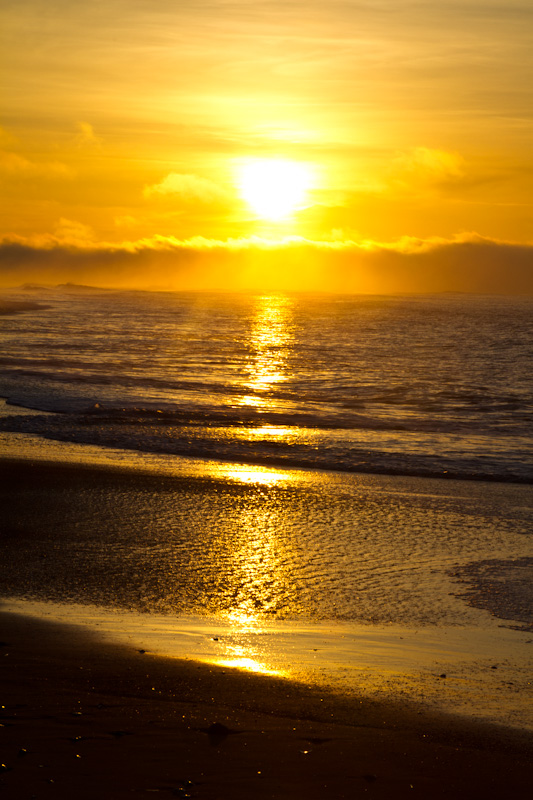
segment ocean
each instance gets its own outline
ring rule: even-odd
[[[9,300],[42,304],[41,308],[1,317],[0,395],[10,404],[0,420],[0,430],[113,448],[273,466],[354,472],[533,483],[533,298],[465,295],[367,296],[272,294],[268,295],[105,291],[67,285],[51,289],[28,289],[10,293]],[[54,414],[32,415],[17,413],[20,406]]]
[[[376,296],[122,292],[69,286],[19,289],[5,293],[0,366],[0,442],[4,457],[24,455],[26,466],[4,460],[0,485],[2,558],[9,567],[0,574],[3,608],[92,624],[152,651],[323,681],[345,692],[391,693],[515,725],[533,727],[525,699],[531,692],[530,670],[533,623],[533,369],[533,298],[459,295]]]

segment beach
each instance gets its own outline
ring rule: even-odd
[[[531,736],[500,727],[475,724],[425,713],[399,703],[373,703],[362,698],[349,701],[317,688],[270,677],[161,657],[100,641],[97,635],[15,615],[2,614],[2,750],[5,767],[0,777],[3,797],[118,798],[149,795],[206,798],[345,798],[361,796],[379,798],[527,798],[531,779]]]
[[[185,521],[197,531],[201,526],[186,502],[192,491],[195,508],[238,501],[257,509],[257,491],[266,505],[279,502],[279,472],[233,466],[234,479],[195,467],[153,470],[76,462],[81,447],[57,446],[56,461],[2,460],[3,543],[7,569],[2,579],[1,627],[3,795],[7,797],[124,797],[146,795],[210,798],[479,797],[526,798],[533,773],[530,664],[531,634],[523,620],[501,619],[456,597],[444,598],[442,574],[435,585],[427,582],[438,561],[423,569],[412,561],[421,589],[413,604],[420,614],[435,592],[441,592],[439,616],[426,625],[401,623],[403,601],[388,614],[398,622],[326,620],[289,604],[285,619],[269,619],[268,606],[241,604],[237,615],[225,606],[223,585],[218,584],[218,613],[206,564],[194,566],[202,572],[206,613],[202,616],[190,602],[190,573],[181,586],[190,606],[171,605],[163,575],[171,562],[153,547],[151,557],[137,533],[156,517],[159,548],[165,550],[161,508],[186,507]],[[357,485],[357,492],[385,510],[403,495],[407,513],[413,514],[412,498],[435,497],[436,485],[391,484],[374,476]],[[493,487],[486,494],[481,485],[471,484],[467,493],[478,517],[484,493],[499,509],[507,497],[506,518],[511,518],[509,501],[528,505],[529,487]],[[307,481],[317,479],[303,474],[282,497],[293,513],[300,495],[315,509]],[[329,486],[328,503],[335,508],[335,485],[343,498],[348,490],[342,477],[324,475],[320,487]],[[144,596],[125,567],[135,555],[145,564]],[[262,598],[260,563],[249,549],[246,558],[255,564],[253,587]],[[438,514],[445,515],[444,496],[453,495],[456,516],[458,485],[438,497]],[[147,580],[150,560],[163,565],[156,581]],[[294,556],[289,574],[298,583],[298,559]],[[117,561],[112,544],[123,531]],[[510,617],[515,606],[499,597]],[[487,500],[482,525],[490,525]],[[222,552],[216,570],[225,573]],[[252,541],[258,535],[248,516]],[[462,608],[462,624],[453,616]]]

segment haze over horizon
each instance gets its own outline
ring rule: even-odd
[[[0,9],[4,83],[4,113],[0,130],[0,174],[2,181],[0,248],[0,285],[72,282],[113,287],[172,289],[328,290],[370,293],[449,291],[533,294],[532,126],[533,120],[533,8],[528,0],[442,0],[334,0],[330,3],[222,0],[136,0],[89,0],[81,6],[67,1],[19,0]]]

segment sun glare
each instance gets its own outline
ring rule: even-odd
[[[256,214],[263,218],[273,220],[282,220],[288,217],[304,204],[307,194],[312,182],[312,177],[309,169],[304,165],[298,162],[287,160],[264,159],[250,161],[241,167],[239,178],[240,193]]]

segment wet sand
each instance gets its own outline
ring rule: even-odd
[[[86,631],[5,613],[0,615],[0,638],[2,767],[0,790],[4,798],[120,798],[146,796],[204,798],[208,800],[267,798],[282,800],[367,797],[374,798],[469,798],[526,798],[529,794],[533,774],[531,734],[423,713],[413,706],[342,697],[290,681],[161,657],[104,641]]]
[[[4,612],[0,614],[0,726],[1,753],[0,796],[7,798],[121,798],[141,796],[193,797],[214,800],[357,798],[480,798],[522,799],[529,796],[533,770],[533,733],[454,717],[452,703],[448,715],[429,712],[427,708],[400,697],[383,699],[354,691],[348,696],[312,682],[269,676],[151,653],[142,642],[120,643],[87,629]],[[17,554],[24,539],[27,571],[20,564],[15,568],[32,583],[43,574],[36,546],[57,579],[57,561],[65,554],[60,524],[76,529],[76,507],[90,508],[103,495],[101,469],[30,462],[2,462],[4,503],[10,503],[11,523],[2,527],[5,553]],[[128,485],[134,494],[142,487],[157,497],[164,479],[133,472],[128,476],[118,471],[107,473],[115,491]],[[38,586],[34,596],[46,598],[47,586]],[[80,506],[80,496],[90,488],[90,497]],[[75,547],[82,550],[89,545],[81,537]],[[89,517],[88,530],[95,531],[93,517]],[[9,583],[9,569],[5,567],[4,582]],[[56,487],[63,486],[59,503]],[[46,497],[47,519],[42,514]]]
[[[504,628],[478,628],[432,627],[417,629],[400,626],[349,623],[248,620],[244,622],[221,617],[186,617],[169,614],[142,613],[79,603],[59,603],[7,598],[0,602],[0,610],[60,625],[72,626],[96,633],[100,639],[154,655],[285,678],[292,682],[314,686],[341,696],[348,702],[365,698],[365,702],[390,702],[418,708],[433,714],[452,713],[470,721],[488,722],[509,728],[520,728],[533,734],[530,634],[523,634]]]

